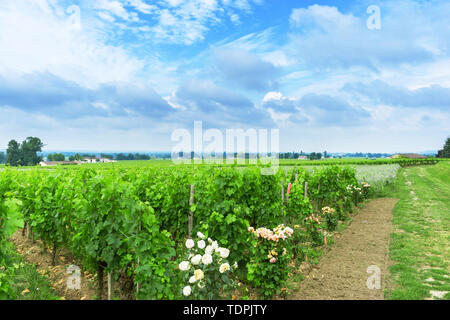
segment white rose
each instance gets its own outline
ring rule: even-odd
[[[183,289],[183,295],[185,296],[189,296],[191,293],[191,287],[189,286],[185,286]]]
[[[197,236],[202,239],[205,239],[205,235],[200,232],[197,232]]]
[[[198,269],[194,271],[194,276],[196,280],[202,280],[204,278],[204,274],[202,270],[200,269]]]
[[[227,258],[229,255],[230,251],[228,249],[224,248],[219,248],[219,253],[222,258]]]
[[[200,262],[202,258],[202,256],[198,254],[196,255],[193,257],[192,256],[191,263],[194,265],[198,265]]]
[[[210,243],[212,243],[214,241],[210,238],[209,238],[206,240]]]
[[[207,253],[208,254],[205,254],[202,258],[202,260],[203,264],[207,265],[211,263],[212,263],[212,255]]]
[[[223,273],[229,270],[230,270],[230,265],[227,263],[223,264],[219,267],[220,274],[221,273]]]
[[[211,245],[207,246],[205,249],[205,253],[210,254],[212,254],[214,249],[213,248]]]
[[[191,284],[196,282],[196,280],[195,276],[192,276],[191,278],[190,276],[189,283],[191,283]]]
[[[211,245],[213,248],[214,249],[218,249],[218,245],[217,241],[213,241]]]
[[[197,245],[199,246],[197,247],[201,249],[205,248],[206,244],[204,240],[200,240]]]
[[[179,269],[182,271],[187,271],[189,268],[189,261],[184,261],[179,264]]]
[[[186,248],[190,249],[194,247],[195,243],[192,239],[188,239],[185,244],[186,246]]]

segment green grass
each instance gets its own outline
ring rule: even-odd
[[[390,250],[389,254],[393,264],[390,268],[390,275],[387,289],[384,296],[389,299],[410,299],[421,300],[427,298],[432,298],[430,291],[435,291],[445,294],[443,299],[450,299],[450,211],[450,162],[441,162],[434,166],[405,168],[400,170],[391,195],[400,199],[393,211],[393,223],[396,230],[391,236]]]
[[[36,267],[26,262],[23,257],[11,250],[9,257],[14,269],[14,275],[12,281],[12,285],[13,293],[17,300],[60,300],[59,296],[54,291],[46,277],[37,272]]]

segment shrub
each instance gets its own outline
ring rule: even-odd
[[[274,294],[279,293],[288,276],[288,264],[292,257],[292,246],[289,240],[294,231],[291,228],[280,225],[272,230],[264,228],[260,228],[256,229],[252,228],[247,229],[253,234],[252,249],[252,255],[250,261],[247,265],[248,272],[247,279],[253,286],[258,288],[260,294],[265,298],[270,299]]]
[[[218,242],[210,238],[206,239],[206,236],[199,231],[195,239],[188,239],[185,245],[186,249],[184,260],[180,262],[178,268],[183,274],[184,285],[182,290],[183,296],[195,299],[230,299],[233,291],[236,287],[234,280],[231,276],[232,272],[236,269],[237,265],[229,261],[230,250],[219,246]]]

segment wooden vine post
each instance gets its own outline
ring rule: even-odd
[[[113,278],[111,273],[109,271],[108,276],[108,300],[112,300],[113,294]]]
[[[308,185],[307,181],[305,181],[304,192],[304,197],[306,200],[308,189]]]
[[[289,196],[291,189],[292,185],[290,182],[288,185],[288,189],[286,195],[286,206],[288,209],[289,205]],[[287,219],[285,216],[284,220],[284,224],[286,224]],[[293,220],[293,217],[290,219]],[[293,222],[292,220],[291,222]]]
[[[52,266],[55,266],[56,261],[57,247],[56,243],[53,244],[52,255]]]
[[[319,211],[319,207],[321,207],[322,203],[321,199],[316,199],[315,201],[316,207],[316,211]],[[321,185],[319,182],[318,187],[318,195],[320,195],[320,191]]]
[[[28,239],[31,240],[32,237],[31,232],[31,227],[29,223],[27,223],[26,230],[27,228],[27,233],[26,231]]]
[[[140,288],[140,284],[138,283],[140,282],[136,283],[136,293],[139,294]],[[143,231],[142,230],[142,221],[140,221],[139,224],[139,232]],[[137,265],[139,268],[140,261],[140,257],[138,257],[137,260]]]
[[[190,238],[192,236],[193,222],[193,214],[192,210],[189,211],[188,222],[188,234]],[[194,189],[194,185],[190,185],[190,193],[189,206],[191,207],[194,203],[194,194],[195,190]]]

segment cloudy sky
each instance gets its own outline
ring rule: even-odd
[[[280,150],[287,151],[374,152],[419,151],[441,148],[450,132],[450,2],[446,0],[362,1],[256,0],[0,0],[0,149],[5,149],[9,139],[23,140],[28,136],[39,136],[48,150],[137,151],[170,151],[176,143],[171,141],[171,134],[177,127],[192,130],[194,120],[202,120],[204,128],[216,128],[225,132],[226,128],[280,128]],[[380,9],[380,25],[374,15],[373,6]]]

